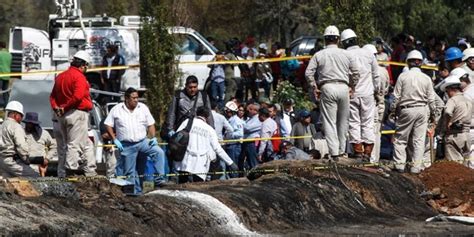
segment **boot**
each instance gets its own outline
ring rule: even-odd
[[[363,158],[364,162],[370,162],[371,155],[374,145],[375,144],[365,144],[364,142],[364,156]]]
[[[354,158],[359,159],[357,158],[362,158],[364,153],[364,148],[362,144],[357,143],[353,143],[352,145],[354,154]]]

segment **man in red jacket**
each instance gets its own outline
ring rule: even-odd
[[[58,167],[58,169],[66,169],[66,176],[79,175],[93,176],[96,175],[96,166],[94,154],[94,145],[88,137],[89,112],[93,107],[92,101],[90,96],[89,85],[84,75],[90,62],[90,55],[84,51],[78,51],[74,56],[69,69],[60,74],[56,77],[54,86],[50,96],[50,104],[58,119],[60,126],[60,131],[62,135],[65,146],[66,152],[65,162],[58,162],[66,167]]]

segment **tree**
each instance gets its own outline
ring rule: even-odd
[[[106,11],[107,15],[118,19],[122,16],[126,14],[126,11],[128,3],[127,2],[129,1],[123,0],[109,0],[107,3],[107,9]]]
[[[316,0],[301,0],[297,1],[285,0],[258,0],[254,2],[253,10],[255,9],[254,18],[255,24],[253,24],[256,31],[256,35],[267,39],[272,39],[275,41],[279,41],[287,45],[294,39],[301,35],[317,35],[317,30],[314,26],[317,16],[320,11],[320,6]]]
[[[161,4],[157,4],[157,1],[149,0],[141,0],[140,14],[142,18],[143,25],[140,31],[140,54],[141,76],[145,83],[147,90],[146,95],[147,103],[157,123],[161,125],[164,120],[164,115],[174,93],[174,88],[178,73],[175,60],[176,49],[173,37],[167,31],[168,22],[166,21],[168,9],[164,8]]]
[[[362,0],[358,1],[342,0],[330,0],[326,1],[322,0],[320,4],[322,9],[317,21],[320,32],[323,32],[325,27],[329,25],[336,25],[341,31],[345,29],[349,28],[355,31],[361,43],[370,42],[374,35],[375,31],[373,10],[374,2],[373,0]]]

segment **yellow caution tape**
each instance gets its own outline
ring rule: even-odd
[[[382,133],[380,134],[385,135],[390,135],[395,134],[395,130],[385,130],[380,132]]]
[[[408,65],[406,63],[390,61],[377,61],[381,64],[385,64],[397,66],[401,66],[403,67]],[[424,69],[434,70],[437,71],[439,67],[435,66],[422,65],[421,68]]]
[[[237,60],[215,61],[191,61],[179,62],[177,63],[185,65],[188,64],[202,64],[206,65],[225,64],[234,64],[257,63],[264,63],[284,61],[291,60],[301,60],[310,59],[312,56],[298,56],[296,57],[291,57],[269,58],[258,59],[246,60]],[[34,71],[14,73],[0,73],[0,77],[14,77],[28,75],[40,75],[57,74],[66,70],[45,70],[43,71]],[[108,70],[125,70],[131,68],[137,68],[141,66],[138,63],[133,65],[118,66],[104,67],[93,67],[86,70],[89,72],[94,72]],[[397,66],[406,66],[407,64],[405,63],[389,61],[377,61],[380,63]],[[434,70],[438,70],[438,67],[424,65],[420,68],[425,69]]]
[[[251,142],[259,141],[280,140],[301,139],[308,138],[312,138],[312,136],[311,135],[308,135],[304,136],[299,136],[279,137],[258,138],[234,139],[224,140],[218,141],[222,144],[229,143],[236,143]],[[382,135],[386,135],[395,134],[395,130],[386,130],[381,132]],[[113,144],[103,144],[99,145],[96,145],[96,147],[101,147],[112,148],[116,146]],[[168,143],[160,142],[162,143],[158,143],[158,145],[168,145]]]
[[[423,163],[426,164],[442,163],[447,162],[455,162],[457,161],[443,160],[438,160],[434,162],[428,161],[416,162],[418,163],[410,162],[398,163],[390,162],[390,164],[382,164],[381,162],[375,163],[364,163],[348,165],[344,165],[332,162],[325,165],[314,165],[302,167],[294,167],[265,169],[261,169],[257,168],[252,170],[224,171],[211,172],[199,173],[172,173],[161,175],[156,174],[148,175],[126,176],[117,176],[112,178],[121,179],[126,179],[138,177],[139,178],[162,177],[173,177],[195,175],[213,175],[236,174],[242,174],[246,175],[254,173],[275,173],[292,171],[296,170],[299,171],[326,170],[334,168],[335,165],[341,168],[348,168],[371,167],[377,168],[378,167],[384,167],[396,165],[411,165]],[[9,182],[22,183],[27,183],[29,182],[34,183],[57,182],[77,182],[81,181],[104,180],[110,180],[111,178],[103,176],[93,176],[89,177],[79,177],[57,178],[52,177],[50,178],[22,179],[18,179],[12,180]],[[473,161],[474,158],[464,159],[464,162],[469,161]],[[456,163],[460,163],[460,161]]]
[[[310,56],[297,56],[293,57],[289,57],[269,58],[254,59],[248,60],[234,60],[214,61],[189,61],[179,62],[179,64],[204,64],[208,65],[221,64],[234,64],[255,63],[262,63],[277,62],[291,60],[295,60],[293,59],[300,60],[309,59],[312,57]]]

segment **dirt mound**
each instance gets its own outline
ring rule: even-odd
[[[277,162],[265,165],[265,169],[277,169],[285,172],[261,175],[252,181],[244,178],[226,181],[218,181],[170,186],[166,189],[206,194],[212,196],[232,210],[249,230],[268,235],[284,234],[297,235],[302,233],[306,235],[318,233],[322,236],[335,236],[335,234],[389,235],[410,234],[442,234],[453,233],[460,234],[473,233],[474,229],[460,225],[450,225],[426,224],[424,219],[438,214],[418,195],[424,190],[421,182],[414,176],[390,173],[388,178],[373,170],[358,168],[329,167],[325,169],[306,169],[319,164],[312,161],[305,162]],[[153,236],[159,235],[170,236],[206,236],[225,235],[221,228],[227,221],[202,208],[195,200],[163,195],[128,197],[121,194],[119,188],[111,184],[106,180],[88,180],[64,184],[50,184],[42,186],[43,196],[38,198],[21,198],[0,189],[0,234],[13,235],[47,235],[128,236],[132,235]]]
[[[434,164],[428,169],[421,173],[419,176],[429,192],[426,193],[430,205],[443,213],[451,215],[459,215],[474,216],[474,170],[468,168],[460,164],[453,162],[440,162]]]

